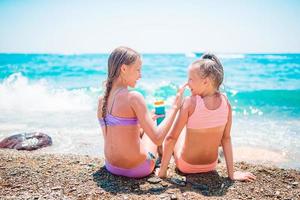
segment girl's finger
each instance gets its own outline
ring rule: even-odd
[[[248,174],[247,174],[250,178],[255,180],[256,179],[255,175],[251,174],[253,173],[248,172]]]
[[[250,183],[251,179],[250,178],[246,176],[245,179],[245,181],[249,181]]]
[[[250,178],[250,182],[254,182],[254,179]]]
[[[247,179],[252,182],[252,181],[256,180],[251,176],[247,176]]]
[[[189,83],[185,83],[183,86],[179,87],[178,92],[179,93],[183,93],[185,89],[185,88],[188,84]]]

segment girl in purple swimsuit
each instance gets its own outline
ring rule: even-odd
[[[141,56],[135,51],[127,47],[118,47],[110,55],[108,61],[108,74],[106,82],[106,87],[104,92],[104,96],[99,98],[98,110],[97,114],[102,130],[104,141],[105,167],[108,171],[116,175],[138,178],[147,176],[153,171],[155,164],[155,158],[157,154],[157,146],[161,145],[174,120],[177,112],[182,104],[182,97],[184,89],[186,85],[179,89],[174,101],[172,107],[162,123],[158,127],[153,120],[150,113],[147,108],[146,103],[142,95],[135,91],[128,91],[128,87],[135,87],[137,80],[141,78],[141,69],[142,63]],[[140,127],[144,130],[145,134],[140,139]]]

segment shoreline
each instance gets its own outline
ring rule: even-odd
[[[237,162],[234,166],[235,170],[249,171],[257,176],[257,180],[251,183],[234,181],[228,180],[224,161],[219,163],[215,172],[199,174],[187,175],[181,173],[176,170],[174,164],[170,164],[170,173],[167,179],[162,180],[158,178],[153,174],[141,179],[133,179],[115,176],[109,173],[105,168],[103,158],[85,155],[57,154],[53,154],[0,149],[0,199],[107,199],[208,199],[232,199],[236,198],[249,199],[300,199],[300,171],[295,169],[283,169],[276,167],[257,164],[251,164],[244,162]]]

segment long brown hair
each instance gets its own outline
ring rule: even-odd
[[[134,50],[127,47],[119,47],[115,49],[114,49],[112,53],[110,55],[108,61],[108,73],[105,85],[106,86],[102,103],[102,117],[106,127],[106,122],[105,118],[107,113],[107,108],[108,98],[110,94],[114,80],[118,78],[120,75],[121,68],[122,64],[129,65],[135,62],[140,56],[140,54],[135,51]]]

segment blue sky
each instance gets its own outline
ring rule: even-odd
[[[140,52],[159,53],[166,53],[202,51],[210,51],[226,53],[283,52],[300,52],[300,1],[294,0],[266,0],[262,1],[256,0],[244,0],[212,1],[188,0],[184,1],[180,0],[164,1],[155,0],[149,1],[138,0],[118,1],[55,1],[26,1],[0,0],[0,52],[58,53],[94,53],[109,52],[117,46],[124,45],[131,47]]]

